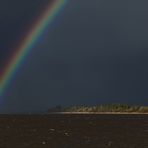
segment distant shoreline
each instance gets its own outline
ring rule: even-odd
[[[87,114],[86,115],[92,114],[96,114],[100,115],[98,114],[102,115],[105,114],[103,115],[108,114],[134,114],[132,115],[136,114],[134,115],[139,114],[147,114],[148,116],[148,113],[144,113],[134,112],[51,112],[47,114],[85,114],[83,115]]]
[[[82,105],[84,106],[72,106],[64,108],[61,106],[57,106],[53,108],[50,108],[48,111],[48,113],[59,114],[148,114],[148,106],[139,106],[135,105],[131,106],[127,104],[106,104],[104,105],[88,106]]]

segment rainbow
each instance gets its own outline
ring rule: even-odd
[[[12,80],[15,76],[18,70],[25,60],[27,56],[30,52],[31,50],[38,41],[40,37],[45,31],[53,21],[54,19],[64,7],[67,2],[67,0],[53,0],[52,4],[50,3],[46,10],[43,13],[39,18],[33,27],[28,33],[26,37],[25,37],[23,41],[21,41],[20,46],[17,48],[16,49],[14,53],[7,63],[7,64],[0,74],[0,97],[2,97],[5,93]]]

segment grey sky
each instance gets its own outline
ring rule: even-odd
[[[11,112],[16,111],[36,111],[45,110],[52,106],[59,105],[89,104],[112,103],[146,104],[148,104],[148,93],[147,89],[148,79],[148,71],[147,67],[148,61],[148,26],[148,21],[147,17],[148,11],[147,6],[148,2],[143,0],[139,1],[127,0],[122,1],[120,0],[105,0],[69,0],[69,3],[61,14],[56,19],[49,29],[48,32],[32,51],[26,62],[21,68],[13,86],[11,86],[11,92],[6,96],[3,107],[5,111]]]

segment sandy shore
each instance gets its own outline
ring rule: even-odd
[[[69,112],[61,114],[61,112],[56,114],[34,115],[0,115],[0,148],[13,148],[11,147],[18,148],[147,148],[148,144],[148,115],[135,115],[137,114],[131,115],[132,114],[124,115],[119,114],[117,115],[111,115],[110,113],[106,114],[98,115],[93,113],[77,112],[78,113]]]

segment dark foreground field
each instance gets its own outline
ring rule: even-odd
[[[148,148],[148,115],[0,115],[0,148],[23,148],[27,147],[32,148],[92,148]]]

